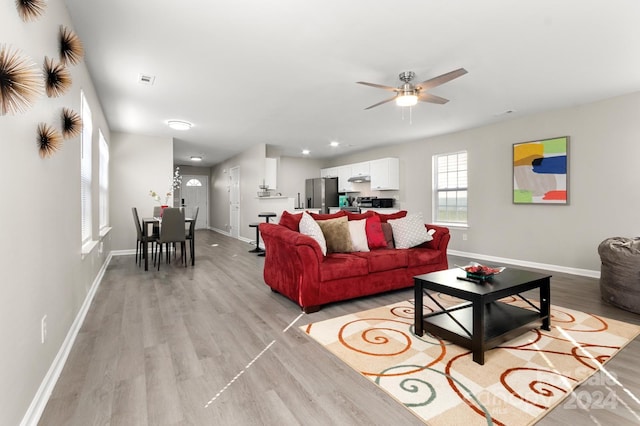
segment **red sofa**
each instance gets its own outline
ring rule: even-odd
[[[448,268],[447,247],[450,239],[449,228],[432,225],[424,225],[429,229],[436,229],[432,240],[416,247],[408,249],[392,249],[386,248],[376,249],[369,252],[334,253],[323,255],[319,245],[313,238],[279,224],[269,223],[260,223],[259,229],[265,245],[266,255],[263,275],[266,283],[274,291],[282,294],[297,303],[306,314],[320,310],[320,305],[413,286],[413,276]]]

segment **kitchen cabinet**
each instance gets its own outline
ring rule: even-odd
[[[381,159],[373,160],[369,162],[371,181],[371,190],[399,190],[399,158],[383,158]]]
[[[338,177],[338,168],[336,167],[330,167],[332,168],[327,168],[321,169],[320,173],[320,177],[327,178]]]
[[[368,176],[370,173],[370,163],[368,160],[367,162],[363,162],[352,164],[351,165],[351,176],[353,177],[364,176]]]
[[[348,181],[349,178],[352,177],[352,169],[351,165],[346,165],[337,167],[338,183],[338,192],[353,192],[353,183]]]

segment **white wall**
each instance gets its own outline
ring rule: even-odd
[[[324,167],[391,156],[400,158],[400,208],[423,212],[426,218],[431,218],[432,206],[431,194],[432,182],[431,158],[434,154],[466,150],[469,154],[469,229],[452,229],[451,250],[599,272],[600,264],[596,246],[605,238],[613,236],[638,236],[640,231],[637,213],[640,209],[638,190],[640,178],[637,172],[637,160],[640,156],[640,121],[637,117],[640,110],[640,92],[585,105],[518,118],[502,123],[411,143],[394,145],[358,153],[328,162]],[[569,205],[512,205],[512,143],[569,135]],[[462,233],[467,233],[468,241],[462,241]]]
[[[173,139],[117,133],[112,133],[110,164],[111,195],[110,214],[112,225],[113,250],[135,250],[136,242],[136,232],[131,209],[136,206],[140,218],[152,216],[154,206],[165,204],[165,194],[170,190],[173,177]],[[149,195],[150,190],[157,192],[161,197],[160,204]],[[173,205],[173,197],[170,197],[167,205]]]
[[[0,116],[0,169],[2,209],[0,215],[0,233],[3,243],[0,247],[0,269],[3,274],[0,285],[0,425],[18,425],[27,412],[74,321],[111,248],[110,233],[104,239],[101,254],[99,245],[85,257],[81,257],[80,214],[80,137],[65,140],[61,149],[52,158],[40,159],[36,145],[36,130],[39,123],[44,122],[60,129],[59,118],[63,106],[80,113],[80,89],[85,90],[93,115],[93,167],[98,170],[98,129],[102,130],[106,140],[110,142],[110,133],[84,63],[69,67],[74,84],[66,94],[58,98],[40,96],[32,108],[21,114]],[[61,0],[48,0],[45,15],[35,22],[25,23],[18,17],[14,1],[0,2],[0,43],[19,49],[33,60],[38,70],[42,69],[44,57],[58,58],[58,31],[61,24],[74,28]],[[93,235],[98,239],[98,180],[93,185],[94,198]],[[41,318],[47,314],[47,341],[41,344]]]

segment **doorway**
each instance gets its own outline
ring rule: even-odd
[[[198,217],[195,225],[195,229],[208,228],[208,218],[209,214],[208,203],[208,176],[200,175],[184,175],[183,178],[181,188],[181,195],[182,201],[186,208],[186,216],[194,216],[195,208],[199,207]]]
[[[229,222],[230,226],[229,231],[232,238],[239,238],[240,214],[240,167],[237,166],[230,169],[229,181],[230,185],[229,189],[230,211],[230,218]]]

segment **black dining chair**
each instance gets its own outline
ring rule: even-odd
[[[143,250],[143,244],[152,243],[152,253],[153,251],[153,243],[157,242],[158,236],[154,235],[145,236],[143,232],[142,227],[136,207],[132,207],[132,212],[137,234],[136,253],[135,261],[140,267],[142,260]]]
[[[167,251],[166,256],[166,262],[170,264],[169,247],[169,243],[180,243],[181,249],[181,261],[184,262],[186,268],[185,237],[185,217],[184,210],[180,208],[167,208],[163,210],[162,221],[160,228],[160,234],[156,246],[156,251],[159,251],[157,259],[158,265],[158,271],[160,268],[160,263],[162,258],[163,246],[165,246]]]
[[[189,223],[187,228],[185,237],[189,242],[190,251],[191,255],[191,262],[193,267],[195,263],[195,228],[199,211],[199,207],[196,207],[193,214],[193,220]]]

